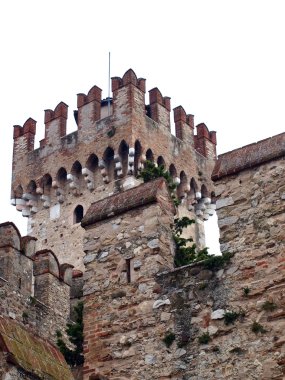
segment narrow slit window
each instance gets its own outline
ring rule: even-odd
[[[126,266],[127,278],[127,282],[130,283],[131,281],[131,261],[130,259],[126,259]]]

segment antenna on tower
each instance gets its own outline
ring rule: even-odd
[[[109,61],[108,76],[108,116],[110,116],[110,51],[109,53]]]

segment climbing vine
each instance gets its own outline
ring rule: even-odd
[[[63,340],[62,337],[62,333],[59,331],[56,332],[57,336],[57,345],[64,356],[68,364],[72,367],[81,365],[84,363],[83,348],[83,302],[79,302],[74,309],[76,317],[75,319],[75,323],[68,323],[67,325],[66,332],[68,336],[70,342],[74,349],[69,348]]]
[[[173,226],[172,226],[174,242],[175,242],[176,250],[174,261],[175,266],[178,267],[197,262],[207,259],[210,255],[208,253],[207,248],[200,250],[197,249],[196,245],[193,241],[192,237],[186,238],[181,237],[183,230],[195,222],[196,221],[185,216],[181,218],[175,218]]]
[[[174,263],[176,267],[184,266],[189,264],[203,261],[203,264],[207,269],[216,270],[224,266],[230,259],[233,255],[226,253],[221,256],[210,255],[207,248],[198,251],[196,244],[193,241],[192,237],[188,238],[183,238],[182,236],[183,230],[195,222],[195,220],[187,217],[183,217],[181,218],[175,218],[172,226],[173,236],[176,248],[176,251],[174,259]],[[138,178],[142,178],[144,182],[148,182],[158,178],[163,177],[166,181],[168,188],[169,189],[175,206],[178,206],[180,202],[175,195],[174,192],[177,186],[174,182],[170,173],[161,165],[156,166],[152,161],[146,161],[143,169],[141,169]]]

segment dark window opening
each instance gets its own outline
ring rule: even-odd
[[[73,218],[74,224],[79,223],[80,223],[83,218],[83,206],[81,205],[79,205],[75,208]]]
[[[131,260],[130,259],[126,259],[126,266],[127,278],[127,282],[130,283],[131,281],[131,264],[130,266],[131,262],[130,264]]]

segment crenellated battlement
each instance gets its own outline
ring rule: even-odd
[[[106,117],[106,110],[109,101],[101,99],[102,90],[95,85],[91,88],[87,94],[81,93],[77,94],[77,101],[76,120],[79,131],[83,129],[91,129],[95,127],[93,131],[100,135],[101,129],[105,129],[108,133],[108,128],[112,123],[117,122],[118,116],[115,111],[120,105],[121,97],[120,90],[125,89],[130,86],[137,89],[144,95],[146,80],[142,78],[138,78],[131,68],[121,77],[112,77],[112,84],[113,98],[109,99],[112,110],[110,114],[110,122],[100,123],[101,125],[94,126],[94,123],[99,122]],[[134,105],[140,106],[141,111],[157,123],[166,127],[170,130],[170,118],[171,106],[170,97],[162,95],[158,88],[154,88],[149,91],[149,104],[145,104],[144,100],[144,96],[140,99],[136,98],[134,94],[128,93],[127,102],[124,98],[124,104],[131,113],[139,108]],[[47,144],[62,149],[61,138],[66,137],[66,125],[68,117],[68,105],[61,101],[54,109],[46,109],[44,114],[45,134],[45,138],[40,141],[40,149],[44,149]],[[194,129],[194,116],[186,113],[182,105],[174,108],[174,116],[176,137],[180,140],[184,141],[184,135],[181,131],[186,128],[185,124]],[[18,125],[14,125],[14,135],[15,145],[17,145],[17,139],[24,139],[29,140],[36,134],[36,121],[29,117],[22,127]],[[214,139],[210,139],[207,133],[201,132],[200,124],[197,128],[197,139],[206,138],[215,145]],[[27,145],[27,151],[34,150],[30,140]],[[78,142],[86,140],[83,132],[79,137]],[[93,139],[97,135],[93,133]],[[205,155],[201,148],[201,154]],[[47,150],[46,155],[51,153]],[[41,157],[46,154],[40,154]]]
[[[122,78],[118,77],[113,77],[112,80],[112,90],[116,95],[116,91],[119,89],[131,84],[138,88],[139,89],[140,89],[144,94],[146,90],[145,88],[145,84],[146,80],[143,78],[137,78],[136,74],[135,73],[132,69],[129,69],[124,75]]]
[[[59,264],[58,259],[52,251],[47,249],[36,251],[36,238],[28,236],[22,237],[17,228],[12,222],[0,223],[0,278],[1,298],[0,315],[9,317],[27,325],[37,333],[44,337],[55,337],[55,334],[58,329],[65,330],[65,326],[70,316],[70,289],[73,284],[73,266],[69,264]],[[74,277],[79,277],[77,272]]]
[[[56,256],[51,250],[45,249],[38,251],[37,252],[35,243],[37,239],[35,237],[27,236],[21,237],[20,233],[16,226],[11,222],[0,223],[0,259],[9,258],[9,260],[4,260],[4,262],[8,262],[12,265],[1,265],[1,273],[0,277],[6,281],[10,282],[10,286],[15,286],[21,289],[19,285],[19,279],[15,281],[15,276],[22,273],[30,280],[33,276],[37,277],[46,274],[51,274],[59,283],[64,282],[67,286],[72,286],[72,274],[73,266],[69,264],[60,264]],[[31,289],[30,296],[36,291],[33,287],[33,281],[29,281],[31,282],[24,287]],[[17,261],[20,257],[21,266],[17,268]]]
[[[210,133],[207,126],[203,123],[201,123],[196,126],[197,130],[197,135],[194,136],[194,139],[195,149],[204,156],[208,156],[211,155],[212,148],[212,144],[216,145],[216,132],[212,131]]]
[[[209,132],[205,124],[197,126],[197,135],[195,135],[194,116],[186,113],[182,106],[174,107],[175,137],[171,132],[171,108],[170,97],[164,96],[157,87],[149,90],[149,104],[145,103],[146,80],[137,76],[131,68],[122,77],[112,77],[113,98],[101,99],[102,90],[94,85],[87,94],[81,93],[77,95],[77,109],[74,114],[78,130],[66,136],[68,116],[68,105],[61,101],[54,109],[45,109],[45,136],[38,149],[33,151],[36,123],[33,119],[28,119],[23,127],[14,126],[13,174],[11,196],[11,202],[22,215],[29,218],[29,233],[42,236],[36,243],[38,251],[47,247],[60,253],[59,262],[70,261],[61,257],[73,252],[74,240],[81,241],[82,235],[78,223],[91,202],[104,198],[109,195],[137,185],[141,182],[137,178],[147,159],[169,170],[178,186],[177,195],[183,202],[183,207],[193,210],[193,194],[203,194],[202,186],[206,187],[208,195],[212,190],[211,173],[216,157],[216,145],[215,132]],[[83,269],[81,256],[70,260],[77,267]],[[75,236],[67,236],[66,226],[73,226]],[[52,220],[52,226],[46,222]]]

